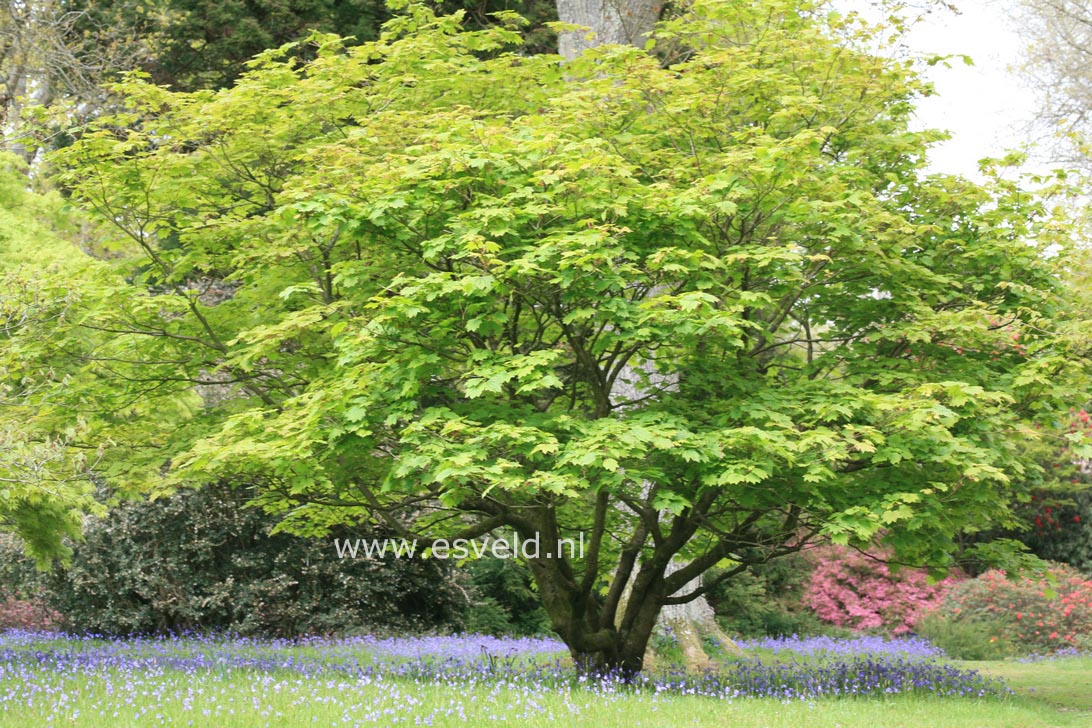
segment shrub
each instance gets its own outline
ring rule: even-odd
[[[528,569],[517,561],[510,559],[484,558],[469,562],[466,568],[471,581],[471,597],[473,601],[467,611],[464,622],[467,630],[474,633],[497,635],[517,635],[524,636],[549,633],[549,620],[538,596],[532,587],[532,580]]]
[[[1026,575],[1012,580],[998,570],[989,571],[952,589],[938,611],[940,616],[957,621],[974,621],[990,624],[995,636],[1011,643],[1014,649],[1021,652],[1054,652],[1062,648],[1080,645],[1082,636],[1092,633],[1092,582],[1070,566],[1056,564],[1047,569],[1052,578],[1041,575]]]
[[[745,638],[759,638],[769,636],[785,636],[829,632],[831,628],[822,622],[802,604],[801,597],[812,565],[802,557],[795,555],[755,567],[713,587],[708,594],[708,601],[716,613],[718,622],[727,633]],[[719,572],[713,571],[706,577],[713,581]]]
[[[1068,564],[1087,575],[1092,575],[1092,530],[1089,526],[1092,521],[1092,492],[1087,490],[1087,484],[1082,486],[1074,479],[1074,488],[1085,488],[1071,492],[1044,490],[1034,493],[1031,500],[1023,509],[1030,530],[1014,535],[1025,543],[1031,552],[1043,559]]]
[[[60,621],[60,615],[46,606],[41,598],[29,599],[9,595],[0,599],[0,630],[16,629],[34,631],[50,631],[56,629]]]
[[[937,611],[927,614],[916,623],[916,632],[952,658],[962,660],[997,660],[1015,654],[1016,650],[1010,642],[1002,637],[998,625],[994,622],[975,619],[954,619]]]
[[[36,569],[33,563],[25,554],[13,535],[4,532],[0,537],[0,630],[17,629],[35,631],[51,631],[58,627],[62,617],[47,605],[42,573]]]
[[[103,518],[90,519],[85,526],[85,541],[75,546],[70,566],[42,575],[9,551],[0,570],[1,583],[32,593],[40,587],[49,606],[63,615],[63,626],[70,631],[111,635],[192,630],[223,630],[245,635],[292,635],[460,629],[467,599],[455,581],[454,571],[441,561],[414,559],[338,559],[332,539],[367,537],[377,534],[343,531],[320,540],[271,533],[275,519],[256,509],[242,507],[243,499],[225,486],[213,485],[197,491],[182,491],[161,500],[120,504]]]
[[[908,568],[894,570],[882,561],[882,555],[868,554],[836,546],[813,551],[816,564],[804,591],[804,601],[823,621],[855,630],[886,629],[897,635],[913,631],[915,623],[928,611],[939,605],[947,592],[961,577],[956,573],[938,582],[930,583],[925,570]]]
[[[1058,428],[1028,446],[1042,466],[1042,473],[1029,473],[1029,498],[1025,502],[1014,504],[1014,515],[1019,526],[1005,530],[984,531],[976,537],[981,539],[1010,538],[1024,543],[1030,552],[1044,560],[1069,564],[1085,574],[1092,576],[1092,488],[1092,461],[1080,457],[1066,435],[1077,432],[1092,438],[1092,415],[1085,409],[1071,411],[1068,421],[1058,422]]]

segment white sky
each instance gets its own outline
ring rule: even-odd
[[[975,64],[967,67],[959,57],[949,61],[950,67],[938,64],[928,69],[926,77],[933,82],[939,95],[920,101],[917,128],[938,128],[950,131],[953,139],[933,148],[930,159],[933,170],[976,177],[979,158],[1001,156],[1007,149],[1022,148],[1028,135],[1026,127],[1033,117],[1036,104],[1036,96],[1011,69],[1021,63],[1024,42],[1016,33],[1013,6],[1019,0],[952,0],[961,14],[938,8],[928,13],[907,36],[906,44],[915,55],[969,55]],[[847,0],[847,5],[863,11],[866,16],[875,17],[875,6],[867,0]]]
[[[919,107],[918,117],[920,126],[949,129],[953,138],[932,151],[931,161],[936,171],[975,175],[979,158],[1001,155],[1006,149],[1021,148],[1028,136],[1027,126],[1033,118],[1036,105],[1036,94],[1011,70],[1020,63],[1025,42],[1017,34],[1012,0],[955,0],[961,15],[942,10],[932,12],[909,35],[907,42],[916,52],[969,55],[975,62],[971,67],[956,59],[948,69],[939,64],[931,68],[927,76],[935,85],[938,96],[923,100]]]

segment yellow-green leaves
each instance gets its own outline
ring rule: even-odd
[[[962,529],[1007,516],[1007,497],[1030,467],[1017,434],[1083,395],[1077,330],[1051,260],[1061,227],[1036,197],[1002,180],[984,185],[924,174],[924,152],[938,134],[909,131],[913,99],[923,86],[908,67],[857,51],[865,29],[781,0],[760,3],[704,2],[660,27],[656,50],[689,49],[667,67],[639,49],[603,47],[562,68],[556,58],[508,53],[512,29],[462,33],[458,20],[410,4],[377,41],[346,51],[324,36],[317,59],[304,65],[267,53],[235,87],[215,94],[179,95],[130,81],[132,113],[93,125],[55,159],[74,195],[129,240],[117,262],[135,288],[111,326],[138,355],[112,382],[138,377],[171,393],[184,431],[176,438],[146,400],[133,409],[169,447],[177,478],[241,478],[282,507],[372,509],[414,521],[432,508],[457,509],[467,519],[548,509],[563,529],[588,529],[589,502],[613,499],[610,518],[630,527],[639,517],[713,543],[725,533],[775,546],[806,532],[856,544],[886,536],[901,554],[938,554]],[[213,302],[200,290],[211,281],[228,293]],[[224,380],[218,400],[197,382]],[[142,462],[149,482],[162,475]]]

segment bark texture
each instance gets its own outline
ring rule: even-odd
[[[726,651],[742,652],[732,639],[721,630],[715,619],[715,612],[703,595],[694,600],[681,605],[665,605],[660,613],[659,625],[673,634],[679,645],[687,670],[699,670],[709,667],[710,661],[703,644],[703,638],[709,637],[718,641]],[[684,594],[699,589],[702,585],[702,578],[698,577],[690,582],[679,591]],[[679,568],[678,562],[670,562],[666,573],[671,574]]]
[[[578,25],[590,30],[566,32],[559,35],[559,53],[566,59],[574,58],[590,48],[605,44],[621,44],[642,47],[659,16],[662,7],[661,0],[557,0],[558,18],[563,22]]]

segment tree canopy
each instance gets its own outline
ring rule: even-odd
[[[59,9],[72,27],[65,41],[74,46],[73,58],[85,61],[84,65],[102,65],[102,50],[127,46],[126,63],[115,62],[110,70],[116,73],[137,69],[147,72],[155,83],[183,91],[230,86],[246,69],[247,63],[255,54],[305,37],[310,31],[336,32],[352,44],[376,39],[382,24],[393,16],[383,0],[293,0],[289,2],[271,2],[267,0],[234,0],[228,3],[210,0],[158,0],[135,3],[130,0],[64,0]],[[464,10],[468,25],[491,24],[491,14],[498,11],[516,11],[533,21],[525,33],[529,50],[543,51],[556,46],[556,38],[542,24],[557,18],[553,3],[542,0],[485,0],[481,2],[450,0],[435,6],[442,11]],[[299,46],[302,57],[307,57],[307,46]]]
[[[1085,3],[1068,0],[1023,0],[1018,4],[1021,35],[1026,44],[1026,62],[1022,70],[1029,83],[1038,92],[1041,102],[1037,110],[1038,120],[1049,136],[1063,136],[1056,140],[1056,149],[1067,161],[1088,168],[1087,138],[1089,130],[1089,112],[1092,107],[1089,62],[1092,57],[1092,9]]]
[[[62,538],[79,534],[84,513],[98,508],[92,494],[98,447],[88,445],[88,420],[101,413],[81,410],[81,393],[90,380],[86,377],[85,358],[94,344],[79,327],[91,289],[104,282],[104,268],[74,249],[69,241],[74,231],[56,196],[40,196],[29,191],[22,161],[8,155],[0,157],[0,525],[18,535],[41,564],[68,552]]]
[[[715,565],[722,578],[820,539],[857,546],[883,539],[899,561],[951,565],[961,533],[1003,522],[1037,466],[1021,445],[1070,405],[1084,380],[1078,318],[1064,292],[1066,228],[1044,200],[997,176],[984,185],[923,172],[926,146],[940,135],[907,129],[915,98],[928,91],[909,66],[869,53],[873,31],[819,3],[705,1],[653,33],[671,64],[637,48],[605,45],[564,64],[557,56],[521,54],[517,17],[502,14],[498,27],[466,31],[459,21],[411,4],[374,40],[350,48],[334,36],[314,35],[309,63],[291,46],[261,54],[231,90],[177,94],[134,79],[122,85],[128,109],[94,123],[54,158],[63,185],[117,232],[109,250],[116,275],[83,327],[104,342],[81,356],[103,408],[90,426],[103,444],[102,476],[137,489],[224,479],[239,485],[301,533],[370,519],[412,536],[474,536],[505,528],[541,542],[542,553],[528,561],[550,620],[582,664],[637,670],[659,609],[699,596],[679,589]],[[557,547],[559,538],[584,538],[579,558]]]

